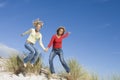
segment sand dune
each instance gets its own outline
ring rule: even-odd
[[[11,73],[7,72],[0,72],[0,80],[67,80],[65,79],[51,79],[53,78],[49,79],[44,76],[46,75],[33,75],[35,74],[24,76],[21,74],[20,74],[17,76]]]

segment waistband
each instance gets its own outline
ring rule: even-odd
[[[53,48],[53,50],[62,50],[62,48]]]
[[[27,40],[26,43],[34,45],[33,43]]]

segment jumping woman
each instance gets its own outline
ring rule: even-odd
[[[53,46],[52,50],[49,57],[50,72],[51,71],[52,75],[54,77],[54,76],[57,76],[55,75],[55,70],[54,71],[53,60],[55,56],[58,55],[59,56],[60,61],[62,65],[64,67],[67,73],[70,74],[70,69],[66,63],[63,56],[63,50],[62,50],[62,41],[64,38],[68,37],[69,34],[70,34],[70,32],[65,33],[65,28],[62,26],[57,29],[57,33],[56,34],[52,36],[50,43],[48,44],[48,47],[45,49],[45,51],[48,51],[48,50],[50,47]],[[64,33],[65,33],[65,34]]]
[[[25,48],[30,52],[27,57],[25,57],[23,61],[24,61],[24,67],[28,66],[27,65],[27,63],[29,60],[33,68],[35,62],[37,61],[39,54],[39,53],[38,49],[33,45],[37,42],[35,41],[39,41],[39,43],[43,50],[45,50],[45,48],[42,42],[42,33],[41,35],[40,31],[43,25],[43,22],[38,19],[33,22],[34,28],[32,28],[29,30],[21,34],[21,36],[23,36],[27,34],[29,35],[29,36],[26,41],[25,44]]]

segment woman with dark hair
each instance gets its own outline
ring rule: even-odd
[[[70,73],[70,69],[66,63],[63,56],[63,50],[62,50],[62,41],[64,38],[68,37],[68,35],[70,34],[70,32],[65,33],[65,28],[62,26],[57,29],[57,34],[53,35],[49,44],[48,44],[48,48],[47,47],[45,51],[48,51],[49,48],[52,46],[53,46],[53,48],[48,59],[49,57],[50,70],[53,76],[55,76],[55,70],[54,70],[54,66],[53,66],[53,59],[54,59],[54,57],[57,55],[59,56],[60,61],[63,67],[64,67],[67,73]],[[65,34],[64,34],[65,33]]]

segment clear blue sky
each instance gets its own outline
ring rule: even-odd
[[[64,40],[63,45],[64,55],[66,59],[72,57],[76,58],[79,62],[81,64],[87,69],[94,72],[101,74],[103,74],[120,73],[120,63],[119,65],[120,57],[120,0],[0,0],[0,43],[2,43],[9,46],[14,48],[20,51],[25,51],[24,44],[25,41],[27,37],[21,37],[20,34],[28,29],[32,27],[32,20],[39,18],[44,22],[44,26],[41,31],[43,35],[43,43],[44,43],[46,47],[52,35],[55,34],[56,30],[59,26],[64,25],[68,31],[72,32],[70,36]],[[48,52],[49,53],[43,54],[45,63],[48,63],[48,58],[50,51]],[[38,44],[36,44],[37,48],[41,50],[41,49]]]

